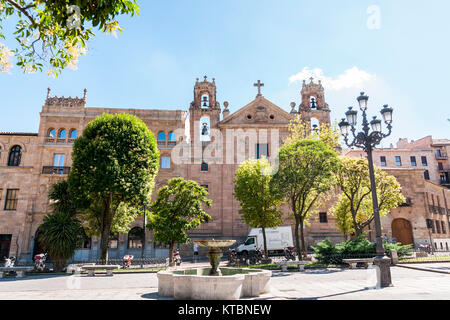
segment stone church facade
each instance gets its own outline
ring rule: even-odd
[[[206,76],[203,81],[196,80],[194,87],[194,99],[185,110],[165,110],[98,108],[86,107],[86,89],[82,98],[51,97],[49,89],[45,103],[41,109],[39,131],[35,133],[0,133],[0,257],[14,255],[25,261],[31,261],[33,255],[41,252],[38,243],[39,229],[45,215],[51,211],[48,196],[49,187],[55,182],[66,178],[72,164],[71,155],[73,143],[90,121],[104,113],[128,113],[139,117],[155,135],[161,155],[160,166],[153,197],[158,189],[166,184],[171,178],[178,177],[194,180],[206,187],[213,202],[208,211],[212,219],[190,233],[191,239],[203,239],[207,238],[244,240],[248,232],[248,226],[244,224],[239,213],[239,202],[233,197],[233,186],[234,172],[245,159],[265,156],[275,165],[276,154],[288,134],[288,123],[299,116],[311,123],[312,128],[330,122],[330,109],[325,100],[324,89],[320,81],[316,83],[312,80],[303,82],[298,105],[293,102],[289,113],[261,95],[262,84],[258,81],[258,94],[253,100],[233,113],[229,112],[229,103],[225,101],[222,107],[217,100],[217,89],[214,77],[210,82]],[[113,259],[131,253],[140,258],[143,242],[141,235],[144,220],[140,216],[131,226],[130,233],[111,236],[109,254]],[[325,207],[318,217],[312,218],[305,232],[308,246],[327,238],[336,241],[342,241],[343,237],[338,231],[332,218]],[[87,238],[83,246],[76,252],[74,260],[83,261],[96,259],[99,255],[99,238]],[[167,255],[167,246],[152,241],[152,232],[145,230],[145,257],[163,257]],[[191,255],[192,245],[182,246],[182,255]],[[411,176],[408,172],[404,188],[409,188]],[[417,223],[422,231],[423,220],[421,213]],[[418,215],[417,210],[409,208],[409,214]],[[419,192],[427,188],[427,181],[424,186]],[[384,224],[389,230],[389,221]],[[450,232],[449,224],[445,232]]]

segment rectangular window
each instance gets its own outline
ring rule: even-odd
[[[426,180],[430,180],[430,177],[429,172],[430,171],[426,170],[424,172],[424,179]]]
[[[438,164],[438,169],[442,171],[443,169],[444,171],[443,167],[443,164],[444,163],[440,162]]]
[[[387,165],[386,161],[386,157],[384,156],[380,156],[380,158],[381,166],[386,167]]]
[[[422,166],[427,166],[427,160],[426,156],[422,156],[421,158]]]
[[[436,229],[438,234],[442,233],[441,232],[441,227],[440,229],[441,224],[439,220],[434,221],[436,222]]]
[[[256,144],[256,159],[261,159],[262,155],[263,156],[267,158],[269,157],[268,144]]]
[[[58,167],[64,167],[64,165],[65,155],[63,154],[55,154],[54,157],[54,161],[53,166]]]
[[[399,156],[395,156],[395,161],[397,166],[401,166],[402,165],[401,161],[401,157]]]
[[[325,213],[319,213],[319,219],[320,223],[328,223],[327,215],[326,211]]]
[[[441,221],[442,231],[443,235],[444,234],[446,233],[445,222],[443,221]]]
[[[208,163],[203,162],[201,165],[201,171],[203,172],[207,172],[208,170]]]
[[[435,233],[436,233],[434,220],[431,220],[431,227],[433,235]]]
[[[170,169],[170,157],[161,157],[161,168],[164,169]]]
[[[5,202],[5,210],[16,210],[17,208],[18,197],[18,193],[19,189],[8,189],[7,192]]]
[[[209,193],[208,185],[202,185],[200,186],[206,189],[206,191],[208,191]]]
[[[411,156],[410,159],[411,162],[411,166],[415,166],[413,167],[417,166],[416,159],[416,157],[415,156]]]

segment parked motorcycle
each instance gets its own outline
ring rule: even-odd
[[[291,247],[285,247],[284,250],[284,255],[287,261],[291,260],[295,261],[295,252],[294,247],[290,246]]]
[[[257,248],[256,250],[250,252],[249,257],[248,257],[250,265],[254,265],[262,263],[261,262],[264,258],[264,252]]]
[[[123,264],[123,269],[125,269],[129,268],[131,264],[131,260],[135,259],[134,258],[134,256],[130,254],[131,255],[125,255],[122,260]]]
[[[43,271],[46,269],[45,264],[45,262],[47,258],[47,253],[43,254],[39,254],[35,255],[34,260],[35,260],[35,264],[34,269],[37,271]]]
[[[180,266],[181,264],[181,257],[179,251],[179,249],[178,249],[173,252],[173,260],[177,266]]]

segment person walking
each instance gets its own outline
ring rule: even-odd
[[[194,242],[193,246],[194,256],[194,263],[196,263],[198,258],[198,245]]]

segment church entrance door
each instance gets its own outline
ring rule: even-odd
[[[392,233],[394,238],[403,245],[412,244],[414,243],[411,223],[408,220],[400,218],[399,219],[395,219],[392,223]]]

